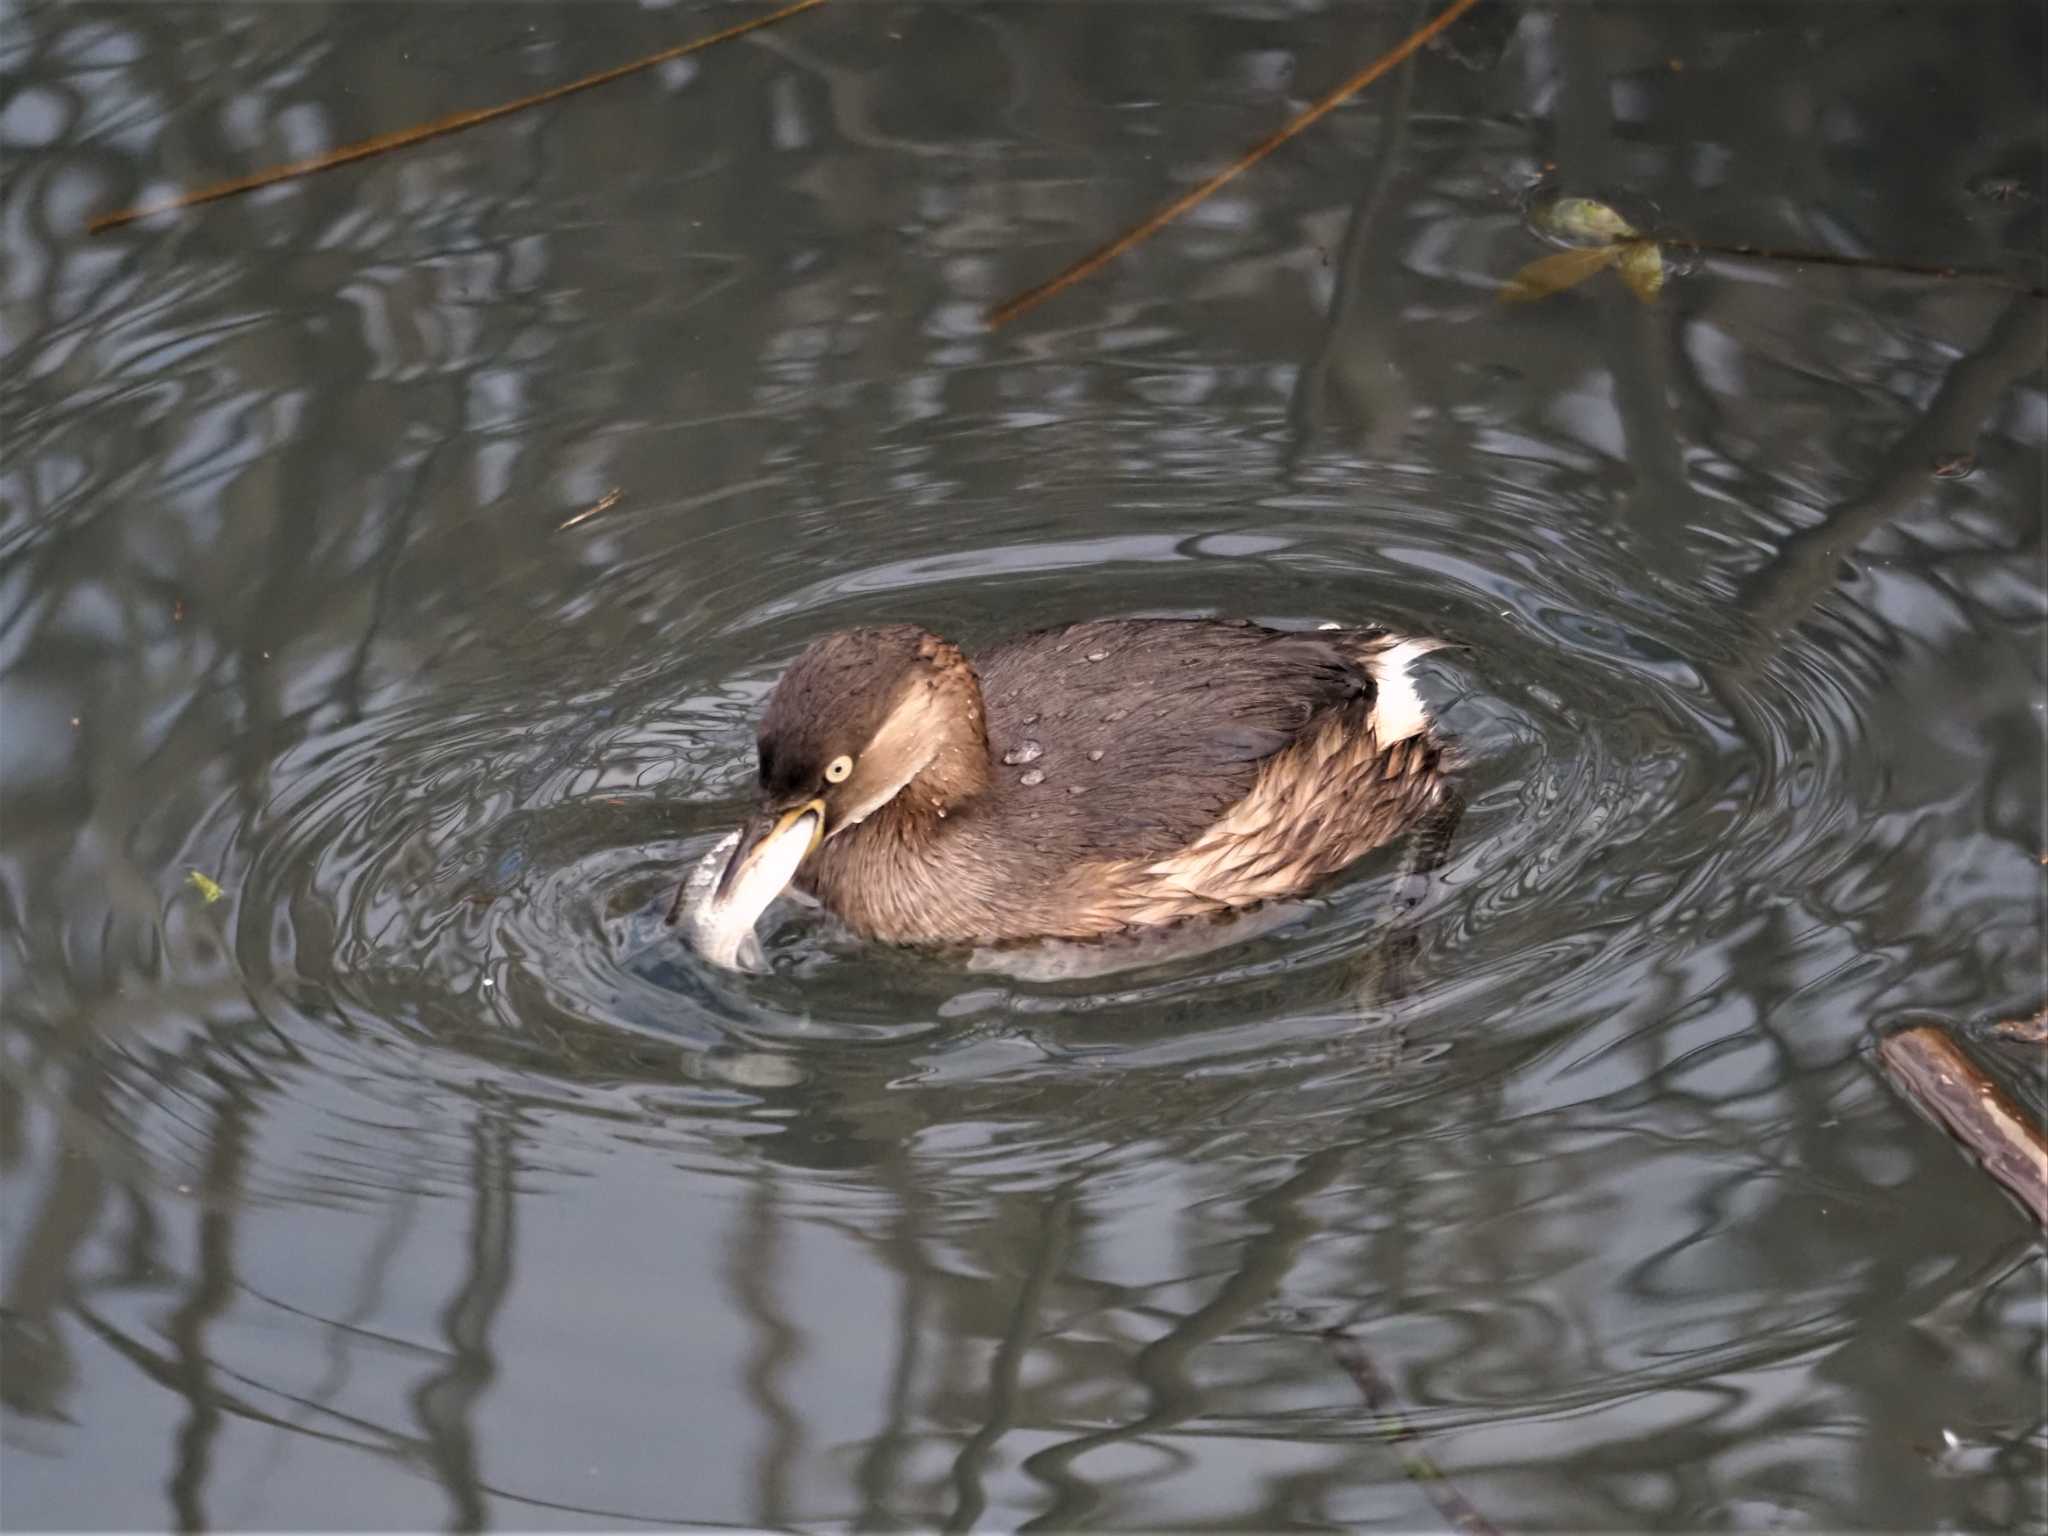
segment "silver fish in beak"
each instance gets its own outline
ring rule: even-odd
[[[717,845],[693,871],[686,884],[683,903],[685,933],[693,949],[711,963],[726,969],[761,970],[766,968],[754,927],[761,914],[786,889],[802,862],[822,839],[825,809],[815,800],[779,813],[762,813]]]

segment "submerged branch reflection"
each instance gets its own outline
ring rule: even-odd
[[[780,1296],[783,1219],[777,1177],[763,1165],[751,1172],[738,1230],[730,1241],[725,1279],[733,1309],[752,1328],[752,1345],[744,1369],[744,1386],[764,1437],[753,1461],[753,1522],[778,1530],[792,1525],[788,1505],[792,1477],[805,1441],[802,1418],[789,1399],[783,1376],[799,1355],[803,1334],[785,1315]]]
[[[176,1380],[189,1408],[179,1431],[168,1492],[180,1529],[191,1531],[210,1529],[206,1500],[214,1442],[222,1421],[207,1330],[228,1306],[236,1290],[236,1233],[252,1129],[250,1118],[254,1107],[244,1087],[223,1070],[215,1070],[213,1120],[208,1130],[208,1152],[198,1185],[196,1271],[186,1297],[171,1316],[168,1327]]]
[[[475,1423],[476,1408],[498,1373],[492,1334],[496,1318],[511,1288],[516,1260],[516,1189],[518,1140],[513,1111],[487,1098],[476,1105],[471,1133],[471,1204],[466,1267],[458,1290],[440,1319],[448,1349],[446,1360],[414,1389],[412,1401],[421,1432],[421,1450],[449,1496],[451,1528],[480,1531],[488,1521]]]
[[[56,1115],[52,1169],[34,1198],[34,1211],[18,1240],[12,1240],[0,1317],[0,1353],[6,1360],[0,1375],[0,1398],[10,1410],[39,1418],[67,1418],[66,1402],[77,1365],[59,1318],[78,1288],[78,1253],[93,1234],[105,1204],[108,1178],[93,1148],[78,1145],[73,1135],[96,1142],[101,1137],[100,1122],[108,1107],[104,1068],[96,1056],[87,1053],[72,1063],[62,1113]]]
[[[1751,628],[1739,666],[1743,674],[1758,671],[1791,626],[1839,585],[1843,561],[1877,529],[1919,506],[1929,494],[1941,465],[1956,456],[1969,454],[1978,436],[2016,384],[2048,363],[2048,301],[2020,296],[2009,301],[1993,320],[1979,344],[1956,361],[1914,423],[1893,442],[1858,495],[1829,509],[1820,521],[1786,537],[1773,561],[1753,577],[1742,600]]]
[[[908,1148],[895,1148],[878,1166],[878,1183],[894,1196],[891,1230],[879,1240],[885,1251],[879,1258],[897,1278],[900,1302],[894,1322],[895,1350],[884,1400],[885,1423],[861,1458],[854,1476],[862,1507],[857,1528],[879,1531],[899,1523],[891,1509],[897,1496],[900,1469],[918,1412],[917,1393],[920,1362],[932,1331],[928,1315],[931,1271],[923,1240],[930,1209],[923,1182]]]
[[[1069,1264],[1075,1210],[1083,1184],[1066,1180],[1043,1199],[1041,1225],[1004,1330],[989,1366],[986,1409],[982,1421],[963,1443],[951,1467],[953,1507],[944,1529],[961,1534],[976,1529],[987,1507],[986,1479],[988,1459],[1016,1419],[1024,1362],[1043,1325],[1041,1312],[1048,1288]]]
[[[1206,1303],[1177,1319],[1164,1335],[1143,1347],[1131,1364],[1148,1397],[1146,1412],[1125,1423],[1075,1436],[1026,1458],[1023,1469],[1048,1488],[1051,1498],[1046,1508],[1020,1529],[1040,1531],[1070,1530],[1085,1522],[1101,1496],[1075,1466],[1089,1452],[1120,1442],[1138,1440],[1181,1423],[1203,1411],[1204,1395],[1188,1376],[1189,1361],[1200,1349],[1247,1321],[1272,1300],[1288,1277],[1303,1246],[1319,1228],[1301,1202],[1327,1189],[1357,1148],[1341,1144],[1308,1155],[1287,1180],[1245,1202],[1246,1213],[1265,1222],[1263,1229],[1244,1241],[1234,1270]]]

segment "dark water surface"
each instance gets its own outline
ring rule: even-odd
[[[0,532],[4,1516],[9,1527],[93,1526],[1443,1527],[1323,1333],[1348,1328],[1461,1496],[1498,1527],[2043,1529],[2043,1247],[2031,1227],[1871,1066],[1873,1030],[1923,1012],[1968,1030],[2041,1001],[2046,305],[1980,286],[1836,269],[1695,262],[1645,307],[1612,276],[1520,309],[1493,293],[1542,250],[1526,208],[1564,189],[1701,237],[2041,272],[2044,22],[2031,4],[1480,6],[1450,36],[1137,253],[997,336],[977,318],[1235,153],[1417,23],[1410,4],[834,4],[752,40],[406,155],[89,240],[86,216],[595,70],[747,14],[677,5],[13,5],[1,20],[6,439]],[[751,714],[786,660],[828,626],[908,617],[972,645],[1057,618],[1144,611],[1395,622],[1459,640],[1426,680],[1472,757],[1468,812],[1440,887],[1390,931],[1391,857],[1370,861],[1288,926],[1217,954],[1096,980],[1025,980],[858,945],[799,909],[771,923],[769,977],[710,972],[659,927],[679,871],[735,820],[751,774]]]

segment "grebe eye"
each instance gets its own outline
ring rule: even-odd
[[[832,760],[825,769],[825,779],[831,783],[842,783],[849,777],[853,768],[853,759],[845,754]]]

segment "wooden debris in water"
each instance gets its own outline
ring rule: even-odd
[[[1139,244],[1194,207],[1419,50],[1475,4],[1477,0],[1454,0],[1436,17],[1322,97],[1216,174],[1156,211],[1127,232],[1075,262],[1049,280],[1028,289],[989,312],[985,324],[994,330],[1032,309]]]
[[[633,75],[768,26],[823,4],[826,0],[799,0],[776,11],[510,102],[454,114],[431,122],[377,136],[318,155],[215,184],[159,202],[103,215],[87,223],[87,234],[98,234],[144,219],[224,199],[360,161],[462,131]]]
[[[1887,1034],[1878,1047],[1878,1057],[1892,1083],[1974,1155],[1987,1174],[2007,1189],[2042,1227],[2048,1227],[2048,1136],[1940,1027],[1919,1024]]]
[[[1973,282],[2039,298],[2048,297],[2048,285],[2027,282],[1999,269],[1942,264],[1906,262],[1856,256],[1830,251],[1773,248],[1747,243],[1705,242],[1673,236],[1661,239],[1669,247],[1727,259],[1802,266],[1811,265],[1847,268],[1896,275],[1927,277],[1940,280]]]
[[[615,487],[591,506],[572,516],[557,526],[556,532],[564,531],[606,511],[618,503],[621,498],[621,491]]]

